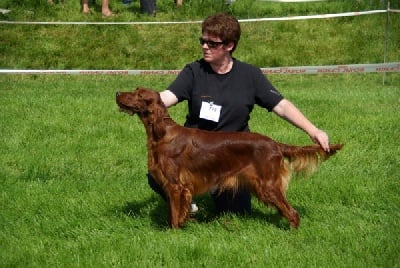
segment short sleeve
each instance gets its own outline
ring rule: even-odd
[[[256,69],[258,69],[254,74],[255,96],[255,103],[260,106],[267,109],[268,111],[272,111],[273,108],[284,98],[280,92],[275,88],[262,72],[259,68]]]
[[[168,88],[177,98],[179,102],[183,101],[184,100],[189,100],[191,97],[191,91],[193,87],[194,77],[194,75],[193,64],[187,64],[181,71],[176,78],[170,85]]]

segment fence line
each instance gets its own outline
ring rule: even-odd
[[[182,21],[148,22],[84,22],[59,22],[55,21],[49,22],[38,22],[30,21],[32,22],[22,21],[0,21],[0,24],[14,24],[37,25],[160,25],[183,24],[198,24],[203,22],[200,19],[195,21]],[[243,23],[250,22],[275,21],[305,20],[312,19],[322,19],[342,17],[358,16],[365,15],[386,13],[393,12],[400,12],[400,10],[394,10],[389,8],[385,10],[375,10],[355,12],[349,12],[330,14],[313,15],[305,16],[294,16],[274,18],[265,18],[243,19],[239,19],[239,22]]]
[[[360,73],[373,73],[400,72],[400,62],[392,62],[390,63],[366,64],[336,65],[318,66],[303,66],[283,67],[261,68],[259,69],[265,74],[319,74]],[[10,69],[6,70],[2,70],[0,70],[0,74],[51,74],[74,75],[177,75],[181,70],[22,70]]]
[[[260,68],[264,74],[309,74],[354,73],[369,73],[373,72],[385,74],[387,72],[400,72],[400,62],[386,62],[386,46],[385,48],[384,63],[370,64],[337,65],[319,66],[303,66],[287,67],[265,68]],[[73,75],[77,74],[84,75],[106,74],[147,75],[176,75],[181,70],[27,70],[5,69],[0,69],[0,74],[68,74]],[[400,13],[400,10],[391,9],[389,3],[386,10],[375,10],[355,12],[346,12],[342,13],[302,16],[294,16],[274,18],[265,18],[241,19],[238,21],[242,23],[251,22],[274,21],[306,20],[309,19],[322,19],[376,14],[387,13],[388,17],[390,13]],[[176,24],[197,24],[203,21],[180,21],[158,22],[35,22],[13,21],[0,21],[0,24],[16,24],[39,25],[143,25],[147,24],[156,25],[165,24],[163,25]],[[388,30],[388,21],[386,27],[386,33]]]

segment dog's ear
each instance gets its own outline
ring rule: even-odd
[[[135,101],[135,105],[142,113],[146,114],[147,112],[151,112],[150,110],[151,108],[152,98],[149,94],[148,90],[138,87],[130,94],[134,97]]]
[[[153,117],[154,115],[155,119],[153,126],[153,132],[156,139],[161,139],[166,133],[164,121],[163,119],[165,114],[161,108],[160,110],[160,106],[157,105],[155,109],[154,108],[154,112]]]
[[[166,132],[165,128],[166,128],[164,119],[167,115],[166,107],[164,105],[158,93],[152,105],[153,107],[153,117],[154,121],[153,128],[153,132],[155,136],[155,138],[160,139],[166,134]]]
[[[150,108],[148,109],[152,108],[152,103],[156,101],[158,96],[155,94],[159,94],[158,93],[152,90],[139,87],[135,89],[135,94],[137,94],[139,100],[148,107]]]
[[[142,119],[146,118],[145,119],[151,127],[153,139],[158,140],[162,138],[166,134],[164,118],[168,116],[166,108],[162,101],[160,96],[158,92],[150,89],[141,88],[137,88],[134,94],[136,94],[139,101],[139,105],[141,106],[141,110],[143,111],[142,115]]]

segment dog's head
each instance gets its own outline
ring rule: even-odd
[[[168,112],[166,107],[162,101],[159,93],[151,89],[138,88],[132,92],[116,92],[116,102],[120,108],[120,112],[125,112],[131,115],[138,114],[139,117],[144,124],[148,135],[153,139],[160,139],[164,136],[166,132],[165,127],[165,118],[170,119]]]
[[[131,115],[138,114],[142,114],[150,111],[154,103],[161,102],[159,93],[155,91],[150,89],[141,88],[137,87],[133,92],[116,92],[116,102],[120,108],[120,112],[125,112]]]

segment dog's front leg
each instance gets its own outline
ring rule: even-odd
[[[187,188],[182,188],[181,192],[181,196],[180,200],[181,200],[180,204],[179,221],[179,225],[182,226],[184,225],[189,215],[191,200],[192,202],[192,196],[191,191]]]
[[[180,226],[179,220],[180,216],[181,201],[181,192],[178,185],[172,185],[167,187],[169,188],[167,189],[169,198],[169,224],[171,228],[178,229]]]

